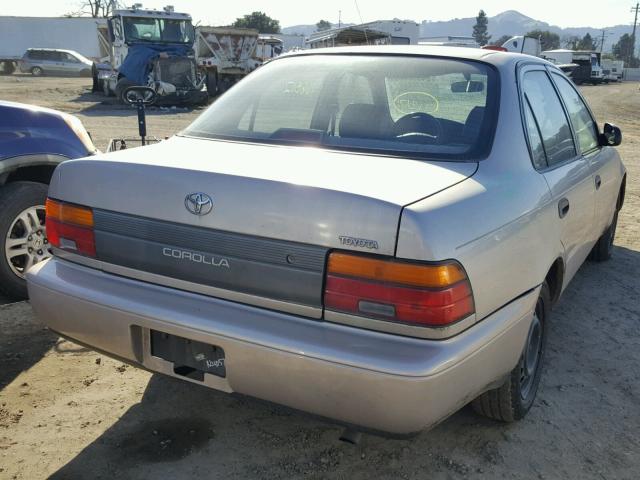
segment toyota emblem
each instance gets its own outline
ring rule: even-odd
[[[193,193],[186,196],[185,201],[185,206],[188,211],[194,215],[200,216],[204,216],[210,213],[213,209],[213,202],[212,198],[208,195],[203,193]]]

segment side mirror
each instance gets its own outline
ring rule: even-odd
[[[600,137],[600,142],[602,146],[617,146],[621,145],[622,141],[622,133],[620,128],[613,124],[605,123],[604,126],[604,130]]]
[[[479,93],[484,91],[484,83],[479,81],[463,81],[461,82],[456,82],[451,85],[451,91],[454,93]]]

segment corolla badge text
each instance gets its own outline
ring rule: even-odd
[[[213,202],[212,198],[208,195],[204,193],[192,193],[187,195],[185,199],[185,206],[188,211],[193,214],[199,216],[204,216],[210,213],[213,209]]]
[[[195,263],[199,264],[208,265],[219,268],[225,268],[230,269],[230,265],[228,260],[224,258],[220,258],[209,255],[177,249],[169,248],[167,247],[162,249],[163,256]]]

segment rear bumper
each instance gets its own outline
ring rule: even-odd
[[[172,364],[150,355],[150,330],[156,330],[222,347],[226,355],[226,379],[206,374],[204,382],[194,382],[227,392],[237,392],[274,402],[346,423],[397,434],[412,433],[431,427],[456,411],[489,387],[497,385],[516,364],[523,348],[538,293],[530,292],[457,337],[442,341],[433,341],[396,336],[303,318],[126,279],[54,258],[31,269],[28,275],[29,294],[35,312],[51,329],[77,341],[157,372],[175,376]]]

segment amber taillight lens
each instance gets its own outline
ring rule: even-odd
[[[325,308],[332,311],[425,327],[443,327],[457,322],[475,313],[472,290],[464,269],[455,261],[432,264],[400,261],[392,259],[339,252],[332,252],[329,258],[324,296]]]
[[[96,257],[95,238],[93,228],[94,227],[93,212],[90,208],[70,204],[51,199],[47,199],[46,206],[46,230],[49,243],[56,248],[91,257]]]

